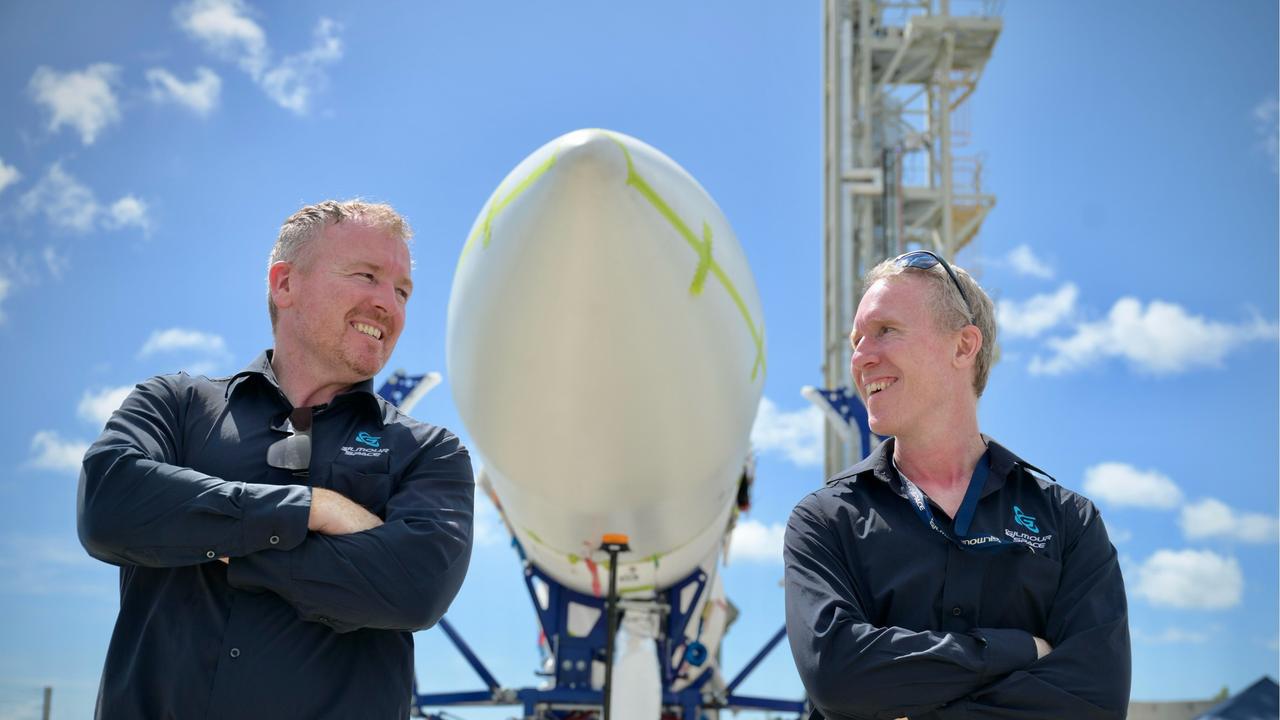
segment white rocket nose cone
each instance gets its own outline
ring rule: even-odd
[[[493,478],[494,486],[526,552],[557,557],[569,567],[591,554],[604,532],[623,532],[631,536],[631,557],[670,565],[673,551],[706,544],[718,540],[735,489],[764,376],[763,320],[750,271],[726,219],[695,180],[658,151],[632,138],[602,130],[580,130],[559,138],[526,158],[500,185],[481,212],[459,260],[449,309],[448,366],[459,411]],[[565,573],[584,573],[581,564]]]

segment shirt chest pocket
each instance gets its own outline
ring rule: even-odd
[[[1042,553],[1037,553],[1026,547],[1016,545],[1011,552],[993,554],[984,577],[983,609],[984,623],[990,627],[1015,627],[1025,629],[1042,636],[1055,598],[1058,593],[1062,567],[1058,561]]]
[[[342,465],[334,464],[329,484],[330,489],[361,505],[379,517],[385,519],[386,506],[394,484],[392,475],[388,473],[373,473]]]

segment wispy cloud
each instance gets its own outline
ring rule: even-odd
[[[20,180],[22,176],[16,167],[4,163],[3,159],[0,159],[0,192],[2,192],[8,187]]]
[[[795,411],[781,411],[768,397],[762,397],[751,435],[751,444],[758,453],[779,454],[798,466],[809,467],[820,465],[822,461],[823,439],[823,414],[818,408],[811,406]]]
[[[13,287],[13,280],[5,274],[3,269],[0,269],[0,325],[6,321],[7,317],[4,311],[3,304],[10,294]]]
[[[766,524],[756,520],[749,519],[739,521],[733,530],[730,542],[729,559],[750,562],[782,564],[785,527],[782,523]]]
[[[1133,631],[1133,639],[1139,643],[1157,645],[1180,644],[1205,644],[1210,638],[1210,633],[1206,631],[1192,630],[1176,627],[1168,627],[1161,631],[1152,634],[1136,627]]]
[[[220,97],[221,79],[215,72],[205,67],[198,67],[196,71],[195,78],[189,82],[184,82],[164,68],[151,68],[145,73],[150,86],[150,98],[156,103],[175,103],[203,116],[208,115],[217,105]]]
[[[36,432],[31,441],[31,455],[28,464],[32,467],[60,472],[78,472],[89,443],[83,441],[64,439],[55,431],[44,430]]]
[[[126,195],[119,199],[106,209],[104,217],[104,223],[108,228],[117,229],[132,226],[141,229],[146,235],[150,230],[150,222],[147,203],[133,195]]]
[[[172,358],[176,357],[185,371],[193,375],[206,375],[225,370],[225,366],[232,358],[224,340],[220,335],[184,328],[171,328],[153,331],[139,350],[137,358],[144,359],[160,356]]]
[[[1278,116],[1280,116],[1280,104],[1276,96],[1269,96],[1253,108],[1253,116],[1255,124],[1255,130],[1259,138],[1259,147],[1270,159],[1273,172],[1280,171],[1280,159],[1278,159],[1278,146],[1280,142],[1278,135]]]
[[[1047,359],[1038,355],[1032,359],[1029,369],[1032,374],[1058,375],[1088,367],[1109,358],[1123,358],[1137,371],[1159,375],[1173,374],[1201,367],[1220,367],[1227,355],[1246,343],[1258,340],[1273,340],[1280,334],[1277,325],[1258,317],[1239,323],[1225,323],[1190,314],[1178,304],[1155,300],[1146,305],[1134,298],[1126,297],[1117,301],[1105,319],[1078,324],[1072,336],[1047,339],[1047,344],[1052,353]]]
[[[19,197],[18,216],[25,217],[40,213],[53,228],[76,233],[86,233],[99,226],[114,230],[133,225],[145,231],[151,228],[146,203],[132,195],[125,195],[106,208],[100,204],[94,191],[64,169],[60,162],[55,162],[33,188]]]
[[[1214,498],[1205,498],[1186,505],[1181,509],[1179,521],[1185,537],[1192,539],[1218,538],[1250,543],[1272,543],[1280,541],[1280,522],[1275,515],[1239,511]]]
[[[259,85],[273,102],[298,114],[305,114],[309,108],[312,95],[327,83],[325,67],[342,58],[341,26],[333,20],[321,17],[313,31],[313,47],[274,62],[265,31],[254,18],[255,11],[243,0],[194,0],[176,8],[175,18],[179,26],[217,57],[235,63]]]
[[[70,263],[69,259],[65,253],[59,251],[51,245],[44,247],[41,253],[41,258],[50,275],[56,280],[60,280],[63,274]]]
[[[342,58],[343,48],[340,37],[341,25],[327,18],[321,18],[313,32],[313,46],[304,52],[289,56],[262,76],[260,83],[267,95],[280,106],[300,114],[305,114],[309,108],[311,96],[327,84],[327,76],[324,71],[324,67]]]
[[[1243,594],[1244,578],[1239,562],[1234,558],[1223,556],[1207,550],[1185,550],[1179,551],[1164,549],[1156,552],[1138,567],[1135,594],[1158,606],[1186,609],[1217,610],[1230,608],[1239,604]]]
[[[1054,273],[1053,268],[1035,254],[1028,245],[1023,244],[1014,248],[1006,257],[1006,261],[1018,274],[1045,279],[1051,278]]]
[[[0,589],[9,594],[65,596],[69,594],[99,596],[109,599],[117,587],[111,567],[90,558],[72,535],[66,536],[35,536],[14,534],[0,539]]]
[[[224,339],[216,334],[181,328],[169,328],[169,329],[153,331],[140,349],[137,356],[144,358],[160,353],[180,351],[193,351],[224,356],[228,354]]]
[[[1065,283],[1055,293],[1037,294],[1024,301],[1001,300],[997,307],[997,321],[1000,332],[1008,336],[1017,337],[1034,337],[1068,319],[1075,309],[1078,293],[1077,287],[1071,283]]]
[[[1155,470],[1142,470],[1121,462],[1104,462],[1088,468],[1085,472],[1084,490],[1089,497],[1117,507],[1137,507],[1170,510],[1182,504],[1183,494],[1176,484],[1167,476]]]
[[[33,188],[19,198],[19,214],[25,216],[38,212],[42,213],[50,225],[63,230],[82,233],[87,232],[93,228],[100,209],[93,191],[62,168],[61,163],[54,163]]]
[[[96,390],[86,390],[83,394],[77,408],[77,415],[87,422],[100,426],[104,425],[114,411],[119,408],[125,399],[134,390],[133,386],[122,386],[101,388]]]
[[[118,101],[113,87],[119,83],[120,67],[107,63],[96,63],[82,70],[62,73],[45,66],[38,66],[29,83],[29,91],[36,102],[49,110],[49,129],[55,132],[65,125],[78,131],[84,146],[93,144],[102,130],[111,124],[119,122],[121,115]]]
[[[476,492],[474,500],[473,531],[473,539],[476,546],[491,547],[507,544],[510,539],[500,514],[493,502],[485,492]],[[475,474],[478,478],[482,469],[477,467]]]

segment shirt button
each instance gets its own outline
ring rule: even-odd
[[[206,557],[210,559],[215,559],[216,555],[215,551],[211,550],[210,550],[206,552]]]
[[[231,658],[238,658],[240,655],[240,650],[237,648],[231,648],[229,653]]]
[[[278,535],[272,535],[269,539],[269,544],[275,545],[279,543],[280,539]]]
[[[963,614],[962,607],[957,606],[952,609],[952,615],[957,617]]]

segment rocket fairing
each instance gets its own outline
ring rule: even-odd
[[[763,320],[754,280],[736,236],[713,200],[689,174],[659,151],[631,137],[604,130],[578,130],[551,141],[522,161],[501,183],[480,212],[459,258],[448,311],[447,364],[455,401],[508,524],[529,560],[568,588],[599,595],[608,578],[596,550],[604,533],[626,533],[632,549],[619,559],[619,590],[636,593],[665,588],[712,563],[728,526],[766,371]]]

